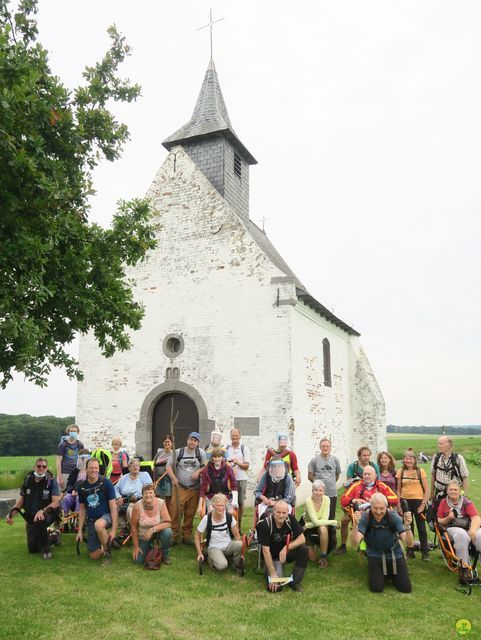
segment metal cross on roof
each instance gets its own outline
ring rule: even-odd
[[[201,30],[207,27],[211,28],[210,29],[210,41],[211,61],[213,57],[212,31],[213,27],[214,24],[223,20],[224,20],[224,18],[216,19],[218,20],[213,20],[212,14],[212,10],[210,8],[210,18],[209,23],[197,29],[197,30]]]

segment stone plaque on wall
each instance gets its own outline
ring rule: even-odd
[[[241,432],[242,435],[249,436],[260,436],[260,419],[257,417],[234,417],[234,428],[238,428]]]

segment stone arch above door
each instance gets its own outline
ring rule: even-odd
[[[151,455],[152,431],[152,421],[154,408],[159,400],[163,395],[175,392],[181,393],[189,397],[195,404],[198,412],[199,420],[199,430],[201,437],[201,442],[209,441],[210,433],[215,426],[215,421],[208,419],[207,407],[202,397],[194,387],[175,379],[170,379],[152,389],[145,398],[140,409],[139,419],[136,424],[136,432],[135,436],[136,452],[149,460]],[[186,443],[176,443],[177,447],[184,445]]]

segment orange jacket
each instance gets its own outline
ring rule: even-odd
[[[384,483],[378,480],[376,480],[373,486],[369,488],[366,487],[363,480],[361,480],[351,484],[342,496],[340,501],[342,508],[347,508],[353,499],[357,499],[359,498],[367,500],[375,493],[381,493],[387,497],[389,507],[398,505],[398,498],[394,491]]]

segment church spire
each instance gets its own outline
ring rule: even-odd
[[[241,142],[233,129],[221,89],[214,61],[211,59],[207,68],[202,85],[191,119],[183,126],[162,142],[163,146],[169,150],[174,146],[203,137],[221,133],[226,136],[244,157],[248,164],[257,164],[255,159]]]
[[[193,113],[190,120],[162,143],[165,148],[169,150],[177,145],[181,145],[212,185],[244,220],[249,218],[249,165],[258,163],[239,139],[232,126],[223,96],[213,59],[209,63]]]

